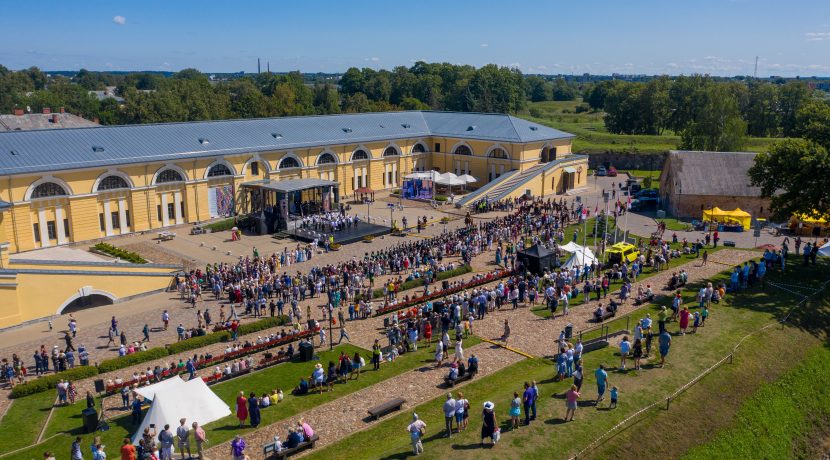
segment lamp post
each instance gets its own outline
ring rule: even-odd
[[[602,244],[603,264],[606,260],[606,255],[605,246],[607,243],[608,214],[609,200],[610,196],[609,192],[603,192],[603,200],[605,204],[604,225],[604,231],[602,240]]]
[[[711,242],[711,229],[713,222],[714,224],[713,205],[709,202],[708,207],[708,208],[710,212],[710,220],[708,226],[707,224],[708,234],[708,241]]]

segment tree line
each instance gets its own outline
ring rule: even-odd
[[[665,76],[646,82],[630,82],[615,80],[600,82],[588,90],[584,96],[585,101],[592,109],[605,111],[604,124],[610,133],[658,135],[668,131],[679,134],[682,140],[680,147],[685,149],[726,151],[740,149],[746,135],[761,137],[796,137],[796,119],[799,109],[812,98],[806,84],[794,80],[781,84],[751,80],[746,82],[732,81],[716,81],[709,76],[693,75],[673,78]]]
[[[421,109],[514,113],[525,109],[527,101],[556,100],[571,100],[580,96],[577,85],[563,80],[524,75],[517,69],[488,65],[478,68],[465,65],[417,62],[413,66],[382,70],[350,68],[338,80],[312,79],[298,72],[283,74],[263,73],[215,82],[196,69],[185,69],[168,77],[161,74],[141,72],[118,74],[82,70],[70,78],[62,75],[49,76],[36,67],[14,72],[0,65],[0,113],[9,113],[15,108],[28,108],[38,112],[44,107],[64,107],[70,112],[90,119],[97,118],[103,124],[122,124],[282,116]],[[88,92],[109,87],[116,87],[116,95],[124,99],[122,103],[110,97],[101,100]]]

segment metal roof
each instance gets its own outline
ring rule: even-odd
[[[301,179],[273,180],[267,179],[248,182],[241,184],[243,186],[261,188],[285,193],[319,187],[338,186],[338,182],[312,178],[305,178]]]
[[[573,135],[504,114],[414,111],[313,116],[111,126],[91,128],[0,132],[0,175],[6,175],[151,162],[172,161],[195,158],[326,146],[436,136],[518,143],[569,138]]]

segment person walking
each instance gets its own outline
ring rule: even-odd
[[[417,413],[413,413],[413,421],[407,426],[407,430],[410,434],[414,455],[420,455],[423,451],[423,445],[421,440],[425,434],[426,424],[419,417]]]
[[[244,426],[245,421],[248,417],[248,409],[247,400],[244,395],[244,391],[240,391],[238,396],[236,400],[236,414],[237,418],[240,422],[240,427]]]
[[[346,338],[347,342],[351,343],[350,342],[350,337],[347,331],[344,323],[341,323],[340,334],[339,340],[338,341],[338,345],[342,342],[343,338]]]
[[[381,347],[378,339],[375,339],[373,346],[372,353],[372,358],[373,366],[374,370],[379,370],[380,366],[381,352]]]
[[[148,342],[150,341],[150,337],[149,335],[150,331],[149,326],[147,323],[145,323],[142,330],[143,336],[143,340],[144,342]]]
[[[573,421],[573,420],[578,403],[578,400],[581,395],[576,385],[572,385],[571,389],[566,393],[566,413],[563,421]]]
[[[464,431],[467,427],[468,416],[467,414],[469,407],[469,401],[465,399],[462,392],[458,392],[458,397],[456,401],[456,411],[455,415],[456,419],[456,424],[459,432]]]
[[[200,460],[204,460],[203,450],[203,446],[207,441],[205,432],[197,422],[193,422],[192,427],[194,434],[194,438],[196,443],[197,457]]]
[[[163,326],[164,330],[167,331],[169,326],[170,316],[168,310],[165,309],[162,314],[162,318]]]
[[[595,375],[597,383],[597,392],[598,394],[596,402],[597,406],[604,398],[605,391],[608,383],[608,376],[604,366],[605,365],[601,364],[595,372]]]
[[[189,434],[189,430],[186,424],[186,418],[180,418],[180,426],[176,429],[176,434],[178,438],[178,448],[181,454],[182,460],[184,460],[185,456],[184,452],[187,450],[188,458],[192,458],[192,454],[190,448]]]

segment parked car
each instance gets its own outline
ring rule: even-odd
[[[657,189],[642,189],[635,195],[638,200],[643,201],[654,201],[658,200],[659,196]]]
[[[600,166],[596,169],[595,174],[597,176],[607,176],[608,173],[605,167],[604,166]]]
[[[636,247],[629,243],[621,242],[613,245],[607,250],[608,260],[610,264],[621,264],[622,262],[631,263],[639,257],[639,253]]]
[[[615,177],[617,176],[617,172],[616,168],[612,166],[612,167],[609,168],[607,174],[610,177]]]

